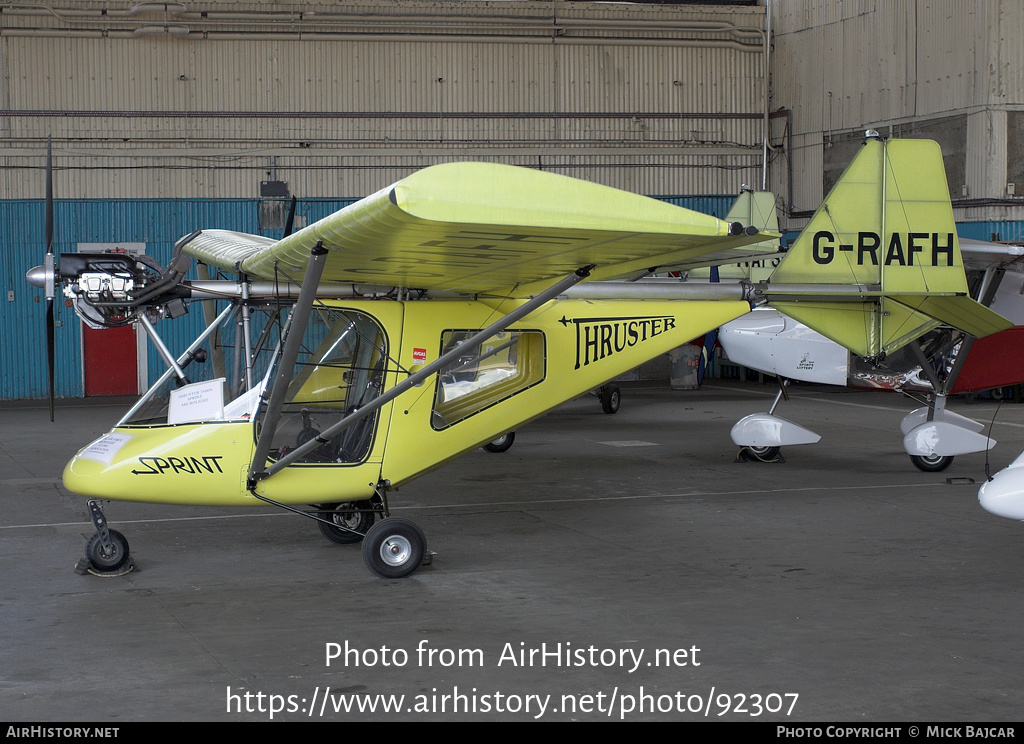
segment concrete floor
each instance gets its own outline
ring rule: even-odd
[[[379,720],[567,720],[978,721],[1019,721],[1021,714],[1024,525],[987,515],[975,502],[986,456],[962,456],[943,474],[920,473],[902,452],[897,424],[913,403],[896,395],[799,387],[780,413],[823,434],[821,444],[787,449],[782,464],[736,463],[728,429],[740,416],[769,406],[772,387],[719,381],[699,391],[626,390],[619,415],[605,416],[595,398],[580,399],[520,431],[514,447],[502,456],[478,451],[394,494],[394,512],[420,523],[437,558],[407,580],[380,580],[366,571],[358,547],[329,544],[310,521],[271,510],[207,509],[112,503],[105,509],[112,526],[128,535],[140,572],[117,578],[83,577],[72,572],[90,532],[83,500],[62,491],[58,474],[74,451],[116,421],[122,405],[60,406],[55,426],[40,407],[0,409],[0,559],[6,568],[0,587],[0,720],[117,722],[160,720],[374,719]],[[1024,444],[1024,405],[1004,404],[997,414],[992,472],[1012,460]],[[996,403],[956,401],[952,409],[988,423]],[[344,706],[373,705],[376,712],[344,711]],[[381,708],[401,695],[398,712]],[[329,650],[350,651],[326,664]]]

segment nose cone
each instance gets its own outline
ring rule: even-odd
[[[988,511],[998,516],[1016,520],[1024,520],[1024,468],[1018,467],[1011,467],[998,472],[993,478],[982,486],[978,495],[981,506]]]
[[[26,272],[26,281],[31,285],[41,289],[45,288],[46,282],[46,270],[44,266],[36,266]]]

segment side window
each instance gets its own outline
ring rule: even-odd
[[[477,331],[444,331],[441,338],[441,354],[459,347],[464,352],[438,373],[432,418],[433,429],[444,429],[519,393],[544,379],[545,371],[545,341],[543,333],[536,331],[505,331],[492,336],[481,343],[470,346],[466,343]]]

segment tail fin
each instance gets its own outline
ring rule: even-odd
[[[779,233],[775,194],[770,192],[753,191],[744,186],[723,219],[730,224],[737,222],[756,227],[763,233]],[[718,267],[722,281],[732,281],[747,279],[755,282],[767,279],[780,261],[780,239],[776,237],[750,246],[745,246],[745,250],[752,252],[756,251],[766,254],[763,258],[751,256],[743,259],[742,263],[722,264]],[[701,267],[688,270],[687,275],[689,280],[708,280],[710,276],[710,267]]]
[[[968,292],[939,145],[929,140],[883,140],[871,137],[855,157],[772,276],[767,293],[774,307],[864,357],[879,357],[892,352],[939,325],[949,325],[979,338],[1011,326],[1010,322],[971,299]],[[776,284],[865,285],[859,290],[844,291],[838,286],[817,295],[806,289],[792,294]]]

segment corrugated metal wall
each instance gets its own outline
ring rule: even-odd
[[[4,144],[0,198],[24,198],[41,192],[42,143],[52,134],[62,169],[60,193],[65,198],[248,198],[271,170],[300,194],[359,197],[415,168],[452,159],[489,159],[575,173],[613,186],[676,194],[729,193],[758,178],[765,97],[763,10],[755,7],[662,6],[576,2],[399,2],[352,0],[338,3],[190,3],[187,13],[127,13],[134,3],[80,2],[73,9],[18,5],[0,15],[0,79],[7,80],[0,129]]]
[[[950,180],[959,221],[1004,220],[1001,211],[1008,207],[1015,211],[1012,219],[1024,218],[1024,201],[1007,200],[1008,172],[1018,172],[1008,160],[1007,112],[1024,111],[1024,47],[1019,38],[1024,24],[1024,4],[1017,0],[849,0],[839,3],[828,0],[770,0],[773,14],[773,105],[791,109],[789,160],[793,183],[786,184],[787,169],[775,167],[772,181],[781,193],[792,187],[791,210],[813,210],[823,197],[822,171],[843,164],[830,162],[832,142],[873,127],[885,135],[919,136],[930,123],[951,128],[931,135],[963,154]]]
[[[1024,4],[1017,0],[769,0],[772,18],[772,100],[765,105],[765,8],[604,3],[363,0],[189,3],[187,9],[113,1],[85,0],[66,6],[0,4],[0,208],[5,229],[4,278],[15,299],[1,304],[0,330],[11,353],[2,355],[3,397],[41,396],[42,374],[25,368],[41,359],[41,333],[33,329],[40,306],[21,278],[42,252],[38,198],[43,192],[44,141],[49,133],[55,138],[57,196],[64,201],[60,240],[68,250],[77,242],[145,241],[160,259],[176,238],[200,224],[255,231],[259,181],[280,178],[300,197],[357,198],[429,164],[460,159],[491,160],[545,169],[668,198],[735,193],[741,183],[760,185],[764,111],[787,110],[774,120],[770,183],[790,210],[813,210],[823,197],[823,173],[833,169],[850,134],[870,126],[895,135],[939,126],[956,151],[957,220],[978,223],[981,235],[1014,230],[1024,212],[1005,186],[1024,171],[1024,148],[1013,142],[1024,113]],[[76,319],[62,327],[59,386],[65,396],[81,390]]]

